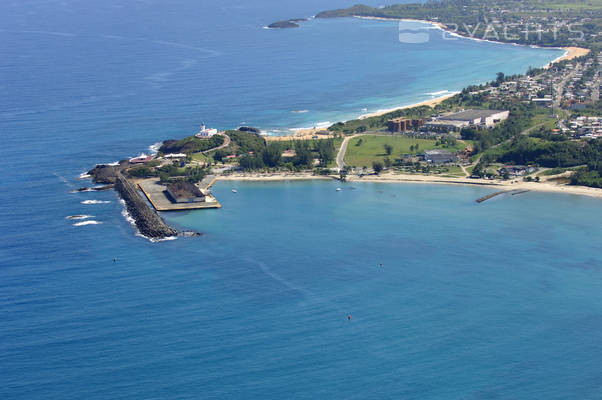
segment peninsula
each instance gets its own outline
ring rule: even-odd
[[[601,7],[579,8],[575,4],[586,4],[577,0],[572,8],[561,11],[563,25],[587,21],[588,30],[578,46],[568,46],[567,54],[543,68],[531,68],[523,75],[506,76],[500,72],[490,83],[466,87],[462,91],[413,105],[361,116],[353,120],[335,123],[326,129],[302,130],[291,136],[274,137],[262,135],[258,128],[248,127],[219,131],[202,126],[199,133],[184,138],[164,141],[156,155],[146,155],[122,161],[116,166],[98,166],[89,172],[95,182],[114,186],[124,200],[141,233],[150,237],[171,237],[177,232],[165,224],[157,212],[222,207],[209,190],[215,180],[265,180],[336,179],[341,181],[400,182],[483,185],[517,194],[532,190],[560,192],[602,197],[602,102],[600,98],[600,56],[597,36],[590,30],[600,26]],[[514,20],[520,10],[524,20],[542,22],[548,21],[541,4],[558,4],[552,0],[541,2],[486,1],[490,8],[477,8],[477,2],[469,0],[454,0],[421,5],[396,5],[378,9],[362,6],[320,13],[316,17],[410,18],[425,20],[446,29],[454,17],[467,26],[479,25],[475,18],[484,18],[494,24]],[[564,46],[570,44],[567,38],[559,34],[553,40],[542,33],[539,45]],[[513,43],[534,44],[529,41],[515,39]],[[473,37],[479,31],[475,28],[468,37]]]

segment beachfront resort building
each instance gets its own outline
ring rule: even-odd
[[[424,119],[422,119],[395,118],[387,122],[388,129],[390,132],[397,133],[406,132],[419,129],[424,123]]]
[[[487,128],[493,127],[498,123],[505,120],[509,117],[509,111],[497,110],[483,110],[473,109],[453,113],[445,114],[436,117],[424,124],[427,129],[439,132],[445,132],[456,131],[466,127]]]

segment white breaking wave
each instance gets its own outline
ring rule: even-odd
[[[89,179],[93,176],[90,175],[86,172],[79,174],[79,179]]]
[[[136,226],[135,220],[128,211],[125,201],[123,199],[119,199],[119,202],[123,207],[121,214],[128,223],[130,223],[135,230],[135,235],[141,237],[150,241],[154,243],[158,242],[175,240],[178,238],[175,236],[173,236],[160,239],[147,237],[141,233]]]
[[[308,110],[293,110],[290,112],[295,113],[306,113],[310,111]]]
[[[162,142],[158,142],[149,146],[149,151],[151,155],[155,155],[159,152],[158,151],[162,144]]]
[[[119,201],[120,203],[123,207],[121,214],[134,228],[136,228],[135,221],[134,219],[128,211],[127,208],[126,204],[124,200],[120,198]]]
[[[85,201],[81,201],[81,204],[89,205],[100,204],[106,204],[111,203],[111,201],[95,200],[83,200]]]
[[[448,90],[442,90],[440,91],[428,93],[427,94],[431,96],[435,96],[437,97],[450,93],[452,93]]]
[[[291,128],[288,130],[293,131],[299,131],[312,129],[317,128],[317,129],[326,128],[332,125],[332,122],[328,121],[324,121],[322,122],[318,122],[314,125],[311,127]]]
[[[148,240],[153,243],[157,243],[159,242],[176,240],[177,238],[176,236],[172,236],[163,238],[150,238],[141,234],[138,232],[137,231],[136,235],[144,238]]]
[[[78,193],[89,192],[100,191],[98,190],[104,188],[104,186],[100,185],[102,186],[87,187],[89,188],[81,189],[75,189],[71,190],[71,193]]]
[[[94,225],[101,224],[103,223],[95,220],[87,220],[85,221],[78,222],[73,224],[73,226],[79,226]]]
[[[91,215],[71,215],[73,216],[69,216],[65,217],[66,219],[71,220],[81,220],[95,217]]]

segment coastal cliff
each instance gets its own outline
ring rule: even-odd
[[[124,200],[128,211],[135,221],[136,226],[142,235],[156,239],[175,236],[179,233],[174,229],[168,226],[158,214],[150,208],[146,202],[142,198],[136,189],[124,176],[119,173],[115,179],[115,189]]]

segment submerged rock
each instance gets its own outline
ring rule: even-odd
[[[203,235],[204,234],[195,231],[185,230],[187,231],[182,231],[178,233],[178,236],[183,237],[198,237]]]

